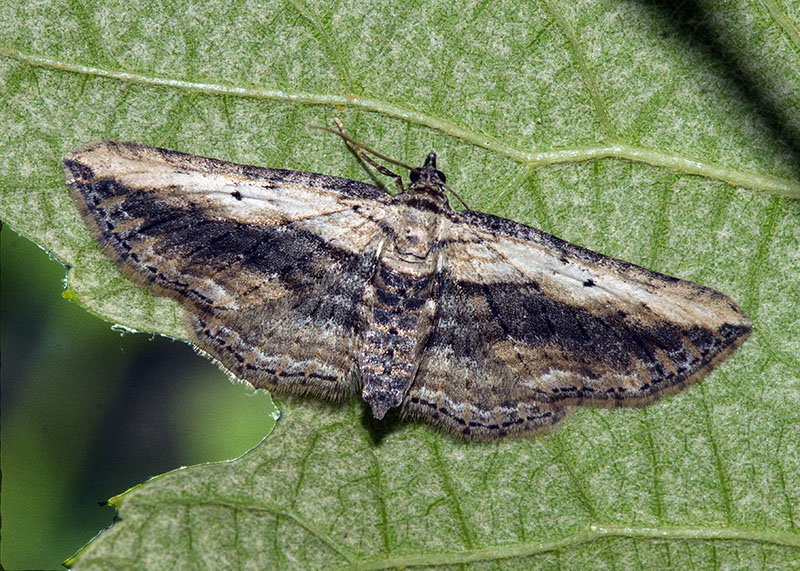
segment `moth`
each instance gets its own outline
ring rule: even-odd
[[[63,166],[70,192],[82,216],[102,246],[130,278],[182,303],[192,343],[233,377],[272,391],[341,400],[360,392],[377,420],[393,409],[467,439],[486,440],[541,431],[559,423],[578,406],[624,407],[645,405],[697,382],[741,345],[751,331],[752,323],[735,301],[713,289],[662,274],[586,249],[520,223],[476,211],[451,209],[446,193],[445,175],[436,168],[436,154],[429,154],[421,167],[410,169],[409,186],[383,166],[378,170],[397,178],[399,192],[392,195],[373,185],[327,175],[242,165],[128,142],[107,141],[88,145],[64,156]],[[361,157],[378,167],[362,150],[386,158],[349,138],[340,126],[342,136]]]

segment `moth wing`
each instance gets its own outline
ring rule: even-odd
[[[339,399],[356,391],[360,382],[354,355],[364,287],[372,275],[387,196],[377,187],[335,177],[240,165],[131,143],[103,141],[69,153],[63,160],[67,183],[85,221],[109,253],[129,276],[183,303],[196,346],[216,359],[228,372],[258,387]]]
[[[609,407],[643,405],[698,381],[740,345],[751,331],[752,324],[737,303],[713,289],[658,273],[582,248],[530,227],[487,214],[468,211],[454,215],[443,248],[436,317],[418,373],[406,400],[406,413],[438,422],[452,431],[480,438],[537,430],[559,422],[575,405],[586,404]]]

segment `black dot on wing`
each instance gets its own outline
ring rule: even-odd
[[[239,191],[235,191],[231,193],[231,196],[237,200],[242,200],[242,196],[240,192]]]
[[[588,287],[593,287],[596,285],[594,281],[591,279],[587,279],[587,280],[583,282],[583,286]]]

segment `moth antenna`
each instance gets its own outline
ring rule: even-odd
[[[442,184],[442,187],[451,193],[452,193],[465,208],[468,212],[472,210],[468,205],[452,188],[445,184]]]
[[[353,139],[346,131],[340,119],[334,117],[334,121],[339,129],[338,131],[327,127],[310,125],[310,128],[329,132],[340,136],[357,155],[375,168],[382,174],[394,178],[399,193],[404,191],[401,177],[373,160],[362,152],[362,150],[367,152],[385,161],[409,170],[411,172],[418,170],[399,161],[390,158],[376,151],[368,146]],[[462,198],[450,187],[443,183],[442,187],[449,191],[468,211],[472,210]]]
[[[341,136],[349,145],[353,145],[385,161],[411,171],[416,170],[416,169],[406,164],[386,156],[376,151],[370,147],[360,142],[354,140],[346,131],[342,123],[338,118],[334,118],[334,121],[339,129],[338,131],[325,127],[312,126],[312,128],[328,131]]]
[[[327,127],[317,126],[310,126],[310,128],[329,132],[340,136],[357,156],[372,166],[379,172],[394,179],[398,192],[402,193],[404,189],[401,176],[393,172],[376,162],[361,151],[365,151],[381,159],[411,171],[416,169],[403,163],[388,157],[363,144],[352,139],[345,129],[342,123],[338,118],[333,118],[339,129],[338,131]]]

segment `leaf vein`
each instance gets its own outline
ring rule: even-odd
[[[389,558],[378,558],[354,562],[344,568],[361,571],[419,566],[449,565],[523,557],[561,550],[600,539],[609,537],[674,541],[683,540],[706,541],[740,541],[760,543],[796,548],[800,551],[800,534],[775,531],[762,531],[729,527],[723,528],[685,527],[635,527],[623,525],[605,525],[593,524],[580,531],[554,540],[502,545],[462,551],[401,555]]]
[[[572,162],[580,162],[605,158],[614,158],[640,162],[690,175],[701,176],[730,184],[789,198],[800,198],[800,182],[783,177],[751,172],[713,163],[678,153],[622,143],[566,148],[549,151],[524,151],[490,136],[457,125],[447,120],[378,99],[346,95],[299,92],[186,81],[67,63],[45,57],[25,53],[6,47],[0,47],[0,54],[38,67],[80,74],[85,74],[139,84],[171,87],[205,94],[275,100],[310,105],[326,105],[336,107],[347,107],[373,111],[428,127],[533,167]]]

